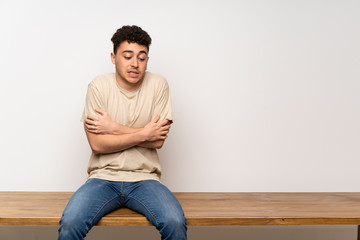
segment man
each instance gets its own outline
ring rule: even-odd
[[[138,26],[124,26],[117,30],[111,39],[114,45],[111,61],[115,66],[115,73],[98,76],[89,84],[84,111],[82,118],[85,130],[92,152],[88,169],[89,177],[85,184],[75,192],[64,211],[60,222],[59,239],[84,239],[88,231],[106,214],[118,208],[126,207],[143,214],[160,232],[162,239],[186,239],[186,220],[182,209],[176,198],[165,186],[160,183],[161,170],[158,155],[156,149],[161,148],[167,138],[172,120],[171,101],[167,82],[163,77],[146,71],[151,37]]]

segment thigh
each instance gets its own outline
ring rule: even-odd
[[[124,188],[124,192],[126,199],[125,203],[125,207],[127,207],[141,213],[146,216],[151,223],[158,228],[160,224],[161,225],[169,221],[186,221],[184,215],[183,210],[179,202],[172,192],[165,186],[158,181],[152,180],[139,181],[141,182],[132,183],[129,188]]]
[[[112,186],[111,182],[99,179],[90,179],[76,191],[69,201],[63,213],[62,219],[70,219],[70,222],[78,221],[85,222],[88,226],[92,226],[96,224],[104,215],[120,207],[120,195]]]

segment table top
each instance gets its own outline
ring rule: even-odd
[[[188,225],[304,225],[360,225],[360,193],[335,193],[259,193],[199,192],[179,192],[174,194],[179,200],[184,210]],[[0,192],[0,225],[58,225],[62,212],[73,193],[67,192]],[[121,208],[105,216],[99,221],[98,225],[111,226],[120,226],[151,225],[145,217],[129,209]]]

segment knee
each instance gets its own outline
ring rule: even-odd
[[[164,225],[174,226],[175,227],[182,226],[186,226],[186,218],[182,215],[180,216],[171,216],[166,219],[164,223]]]
[[[80,220],[75,216],[69,215],[63,215],[60,221],[60,228],[65,230],[75,228],[80,224],[81,224]]]
[[[60,221],[60,227],[58,231],[59,233],[59,239],[83,239],[86,235],[89,230],[89,227],[84,220],[76,216],[72,215],[63,215]]]
[[[162,226],[160,231],[163,236],[173,236],[169,239],[186,239],[187,226],[186,219],[183,215],[170,215],[165,218],[163,223],[161,224]],[[168,239],[168,238],[165,237],[165,239]]]

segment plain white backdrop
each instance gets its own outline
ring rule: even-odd
[[[360,166],[360,1],[311,0],[198,1],[13,1],[1,0],[0,5],[0,143],[1,160],[0,191],[75,191],[86,179],[86,171],[90,150],[80,120],[88,83],[97,75],[114,71],[110,58],[112,34],[123,25],[139,25],[149,33],[153,40],[150,52],[149,71],[162,74],[168,80],[173,101],[174,122],[169,138],[160,153],[163,169],[163,181],[172,191],[221,191],[244,192],[273,191],[360,191],[358,170]]]

